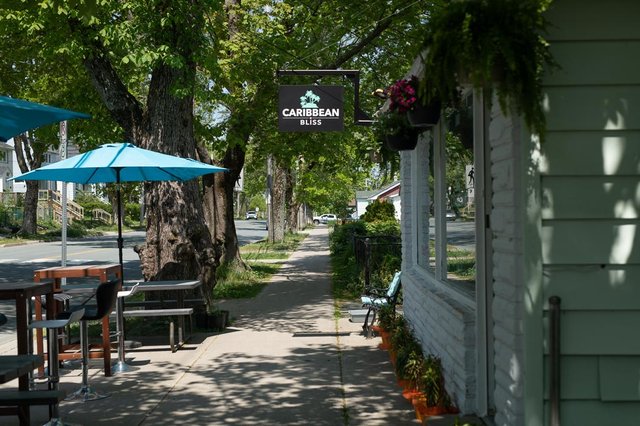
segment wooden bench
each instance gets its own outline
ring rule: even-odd
[[[27,411],[31,405],[53,405],[58,403],[65,398],[66,392],[62,390],[42,390],[20,391],[3,391],[0,391],[0,415],[17,415],[20,421],[20,425],[28,425],[29,423],[24,416],[24,411],[21,410],[21,407],[26,407]]]
[[[175,331],[174,322],[172,317],[180,317],[189,316],[189,331],[193,330],[191,316],[194,310],[193,308],[166,308],[164,309],[126,310],[122,313],[125,318],[130,317],[171,317],[169,332],[169,339],[171,350],[174,353],[178,348],[184,344],[183,331],[181,326],[178,327],[178,345],[175,344]],[[115,312],[111,314],[115,316]]]

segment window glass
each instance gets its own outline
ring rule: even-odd
[[[425,133],[428,137],[418,156],[420,162],[417,166],[416,179],[424,184],[417,186],[417,261],[418,265],[435,275],[438,280],[462,285],[471,290],[475,289],[476,265],[475,203],[475,175],[473,149],[473,97],[470,93],[464,100],[459,108],[444,112],[440,125]]]
[[[471,93],[464,98],[461,106],[450,115],[450,125],[446,137],[445,149],[446,153],[446,184],[445,217],[447,242],[446,253],[447,280],[474,284],[476,272],[475,261],[476,242],[475,229],[475,174],[473,152],[473,99]]]

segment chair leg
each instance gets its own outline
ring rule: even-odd
[[[81,388],[68,396],[65,400],[71,400],[80,399],[84,402],[106,398],[110,396],[110,394],[103,394],[99,393],[90,387],[88,381],[89,346],[88,329],[87,321],[80,321],[80,335],[82,355],[82,383]]]
[[[375,323],[376,318],[377,314],[377,310],[373,309],[373,314],[371,322],[369,326],[368,327],[368,336],[366,337],[371,338],[372,336],[372,328]]]

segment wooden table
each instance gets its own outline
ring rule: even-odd
[[[29,355],[30,350],[28,305],[32,297],[46,295],[46,303],[50,306],[54,304],[53,294],[54,292],[54,282],[37,283],[4,283],[0,284],[0,300],[15,300],[16,306],[16,320],[17,352],[18,356],[22,356]],[[29,384],[28,371],[29,365],[20,367],[18,364],[16,372],[19,382],[19,390],[24,391],[29,390]],[[21,405],[19,409],[23,417],[28,420],[30,416],[28,405]],[[8,378],[12,375],[13,367],[6,373]],[[50,313],[47,311],[47,317],[52,318]],[[28,359],[22,358],[23,362]]]
[[[121,270],[119,264],[107,264],[103,265],[88,265],[57,267],[41,269],[34,271],[34,281],[38,282],[44,279],[54,279],[54,291],[62,291],[61,282],[62,278],[97,278],[102,283],[107,282],[110,276],[114,276],[118,279],[121,279]],[[109,317],[107,314],[102,321],[102,345],[100,351],[90,351],[89,358],[103,358],[104,364],[105,376],[111,376],[111,350],[109,326]],[[60,360],[72,359],[81,359],[81,354],[79,350],[72,353],[64,353],[69,348],[62,345],[59,357]],[[42,330],[37,330],[37,353],[42,354],[43,352]],[[36,302],[35,314],[37,319],[42,317],[41,306]],[[49,309],[46,314],[49,316]]]
[[[27,374],[44,363],[44,359],[42,356],[34,355],[4,355],[0,357],[0,383],[6,383]]]

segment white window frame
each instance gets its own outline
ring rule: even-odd
[[[484,268],[479,263],[485,261],[484,252],[484,227],[485,207],[484,192],[481,187],[484,183],[485,168],[484,159],[484,123],[477,120],[484,120],[484,108],[479,115],[475,111],[483,104],[481,91],[474,91],[473,95],[474,115],[474,139],[482,143],[474,143],[475,199],[476,245],[476,280],[475,287],[472,291],[466,286],[447,280],[446,234],[446,156],[444,147],[447,129],[445,120],[441,120],[433,129],[434,136],[430,142],[434,144],[433,155],[434,174],[435,180],[434,199],[435,248],[436,258],[435,269],[431,270],[418,263],[420,252],[418,235],[426,219],[428,224],[428,215],[421,214],[420,204],[425,196],[428,204],[429,198],[428,189],[419,184],[415,185],[412,201],[416,207],[413,211],[412,221],[414,225],[412,231],[415,241],[412,259],[415,273],[423,280],[462,305],[475,310],[478,306],[478,291],[485,288],[484,277]],[[412,157],[412,182],[425,182],[421,178],[425,174],[418,171],[424,170],[426,161],[428,170],[428,151],[418,150]],[[483,305],[480,309],[483,313],[485,308]]]

